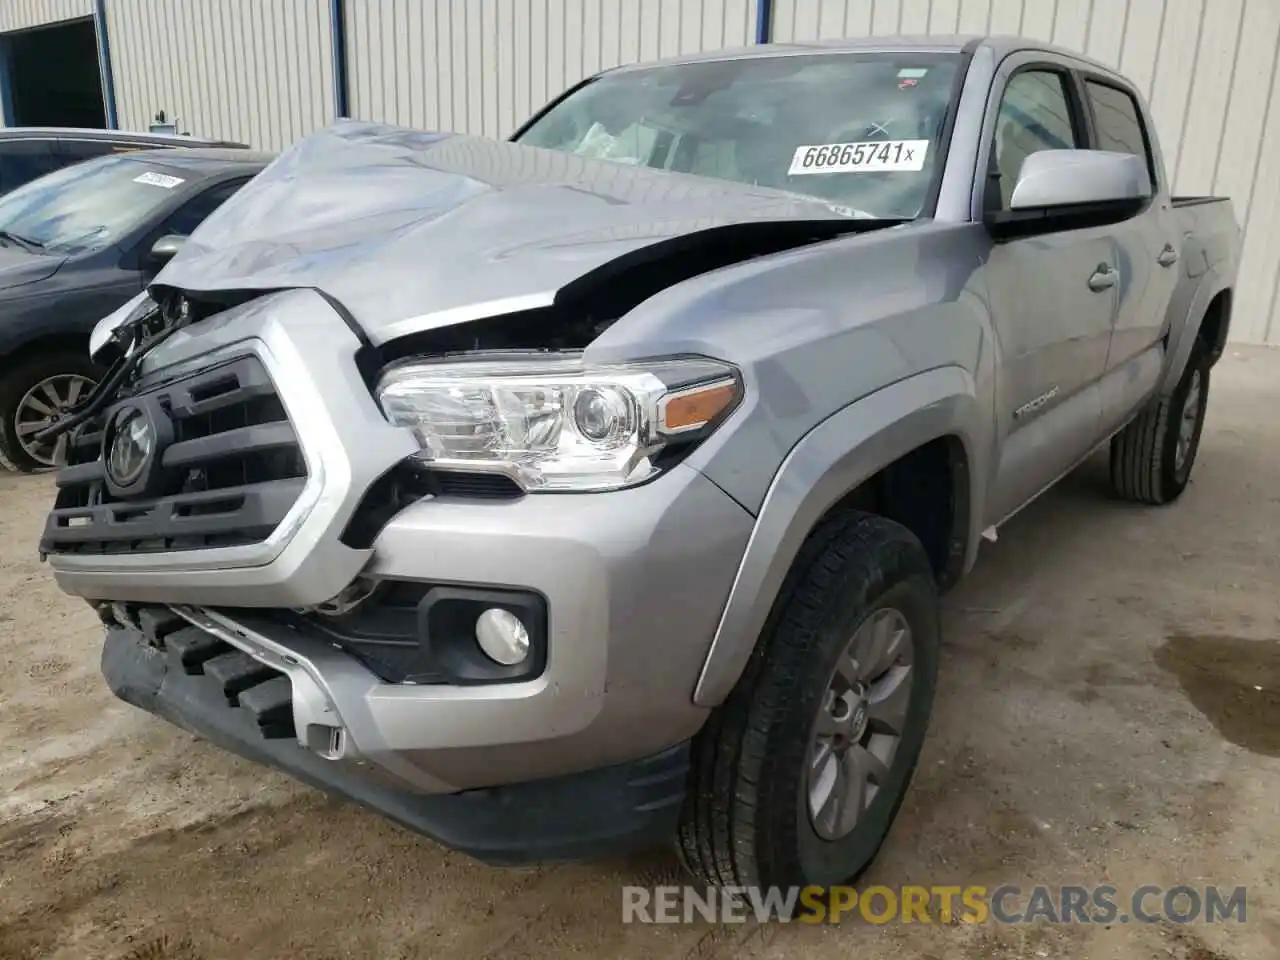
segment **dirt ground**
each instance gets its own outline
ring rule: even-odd
[[[0,958],[429,957],[964,958],[1259,960],[1280,956],[1280,470],[1280,351],[1233,348],[1214,373],[1210,416],[1192,486],[1177,506],[1151,510],[1108,499],[1104,457],[1088,464],[1002,530],[967,581],[948,596],[939,700],[919,773],[883,852],[864,884],[1116,884],[1123,892],[1143,884],[1247,886],[1247,923],[1003,927],[846,922],[837,927],[622,925],[621,885],[675,882],[675,865],[663,854],[616,862],[505,871],[479,865],[367,814],[230,756],[113,699],[98,676],[99,629],[87,606],[60,594],[35,556],[35,540],[52,489],[49,478],[0,475]]]

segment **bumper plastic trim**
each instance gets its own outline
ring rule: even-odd
[[[608,856],[665,843],[674,835],[685,792],[689,760],[689,744],[684,742],[645,759],[573,775],[448,795],[424,795],[398,789],[377,780],[357,764],[326,760],[288,739],[264,739],[250,712],[230,707],[217,684],[209,678],[189,675],[159,649],[148,644],[140,633],[128,628],[108,629],[100,665],[115,696],[250,760],[280,770],[309,785],[380,813],[410,830],[492,865],[513,865]]]

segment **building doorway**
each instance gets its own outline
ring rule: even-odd
[[[7,53],[8,91],[6,117],[9,126],[46,126],[103,128],[106,124],[95,29],[92,18],[84,18],[13,33],[3,38]]]

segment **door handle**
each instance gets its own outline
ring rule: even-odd
[[[1175,264],[1179,258],[1177,251],[1170,244],[1166,244],[1157,258],[1157,263],[1163,267],[1169,267]]]
[[[1093,292],[1100,292],[1108,289],[1115,285],[1118,277],[1118,271],[1104,264],[1100,264],[1093,274],[1089,277],[1088,286]]]

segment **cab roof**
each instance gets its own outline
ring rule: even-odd
[[[904,35],[827,39],[797,42],[762,44],[683,55],[652,61],[624,65],[605,71],[611,73],[645,69],[651,67],[688,63],[789,56],[823,55],[836,53],[879,52],[961,53],[975,51],[980,48],[989,50],[999,59],[1021,50],[1041,50],[1087,63],[1106,73],[1114,73],[1113,69],[1076,51],[1027,37],[998,35],[951,34],[947,35]]]

